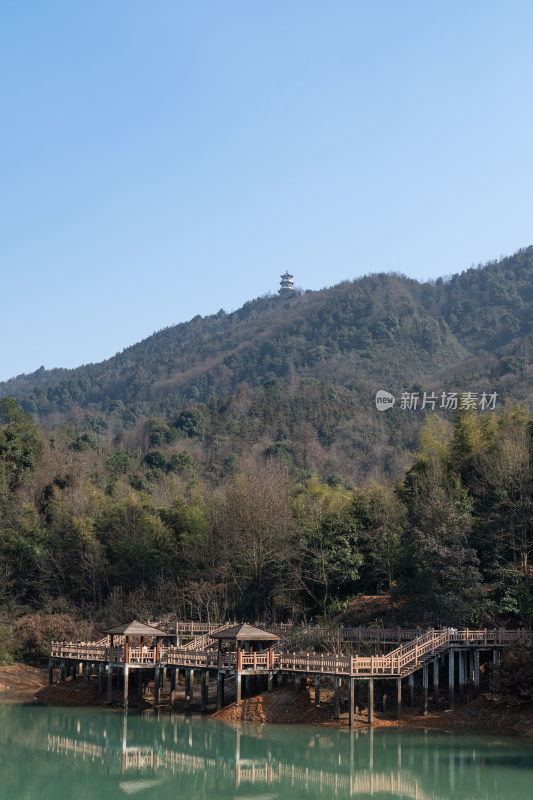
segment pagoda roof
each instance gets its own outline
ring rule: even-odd
[[[279,641],[280,637],[267,631],[245,623],[242,623],[209,635],[212,639],[224,639],[236,641]]]
[[[114,635],[147,636],[168,636],[169,634],[165,632],[134,620],[134,621],[108,629],[104,631],[105,634]]]

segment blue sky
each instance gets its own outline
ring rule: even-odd
[[[1,216],[0,256],[2,294],[0,380],[44,366],[71,367],[104,359],[163,327],[223,308],[228,311],[257,296],[277,291],[280,274],[288,268],[299,287],[317,289],[370,272],[395,270],[423,280],[459,271],[533,243],[531,220],[533,185],[533,49],[533,3],[486,0],[321,0],[93,0],[88,4],[63,0],[22,0],[0,4],[0,82],[2,117]]]

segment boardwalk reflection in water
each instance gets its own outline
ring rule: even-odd
[[[522,800],[529,796],[533,782],[533,746],[527,742],[457,737],[449,734],[370,729],[353,733],[332,728],[271,726],[233,728],[209,719],[162,716],[126,716],[112,712],[9,707],[2,709],[0,776],[9,800],[40,798],[110,798],[126,794],[166,800],[171,797],[204,798],[266,797],[279,800],[305,798],[391,797],[418,800]],[[15,766],[25,751],[26,755],[18,773]]]

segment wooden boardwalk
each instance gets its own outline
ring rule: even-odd
[[[100,693],[104,691],[104,681],[107,677],[108,702],[111,703],[113,676],[121,675],[124,708],[128,706],[128,674],[134,673],[142,696],[143,683],[154,676],[154,705],[159,703],[162,673],[170,676],[170,700],[172,705],[176,695],[177,672],[185,673],[185,702],[187,708],[192,697],[191,680],[195,673],[201,676],[201,706],[203,711],[207,704],[209,674],[217,677],[217,707],[224,705],[224,679],[229,675],[236,677],[236,703],[241,703],[243,678],[247,685],[252,678],[266,677],[268,689],[272,689],[274,677],[293,676],[298,688],[303,675],[315,679],[315,702],[319,702],[321,677],[334,678],[335,696],[335,716],[339,717],[341,680],[347,680],[349,689],[349,718],[352,723],[354,708],[358,705],[356,683],[367,682],[368,691],[369,723],[373,721],[374,695],[374,680],[396,680],[398,716],[401,716],[402,679],[408,679],[412,698],[414,673],[421,670],[424,693],[424,709],[427,714],[429,686],[428,666],[433,666],[433,695],[438,698],[439,678],[446,657],[450,706],[453,707],[456,678],[461,692],[470,678],[478,689],[480,651],[492,651],[493,664],[498,664],[501,648],[531,639],[533,632],[507,629],[460,630],[456,629],[417,631],[410,641],[401,644],[388,653],[367,656],[295,651],[285,649],[287,643],[294,641],[295,631],[288,631],[286,640],[281,640],[278,651],[246,651],[218,650],[208,646],[209,637],[225,626],[213,627],[210,632],[191,628],[190,634],[200,633],[184,646],[163,645],[136,647],[127,643],[110,644],[107,640],[91,643],[53,642],[50,653],[49,680],[53,683],[54,669],[59,667],[62,680],[73,668],[76,674],[85,667],[88,677],[97,667]],[[383,632],[376,629],[352,629],[350,634],[359,641],[383,641]],[[392,641],[399,641],[398,628],[387,633]]]
[[[462,630],[427,631],[385,655],[353,656],[308,652],[273,652],[273,666],[268,665],[268,653],[242,654],[241,670],[265,671],[274,670],[347,677],[379,678],[404,677],[417,670],[429,659],[450,649],[484,649],[499,648],[531,638],[532,632],[520,630]],[[99,662],[122,665],[126,663],[132,668],[153,667],[156,663],[166,667],[237,670],[237,652],[223,652],[219,655],[215,650],[184,646],[180,648],[175,646],[161,647],[157,663],[155,649],[129,646],[127,663],[125,659],[126,649],[124,645],[113,646],[97,643],[52,642],[51,658],[95,663]]]

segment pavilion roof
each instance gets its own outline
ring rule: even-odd
[[[132,622],[117,626],[104,631],[105,634],[116,635],[123,634],[121,635],[136,636],[168,636],[169,634],[165,632],[134,620]]]
[[[224,629],[216,633],[210,634],[210,638],[217,639],[244,641],[278,641],[280,637],[265,630],[253,626],[246,623],[244,623],[228,628]]]

